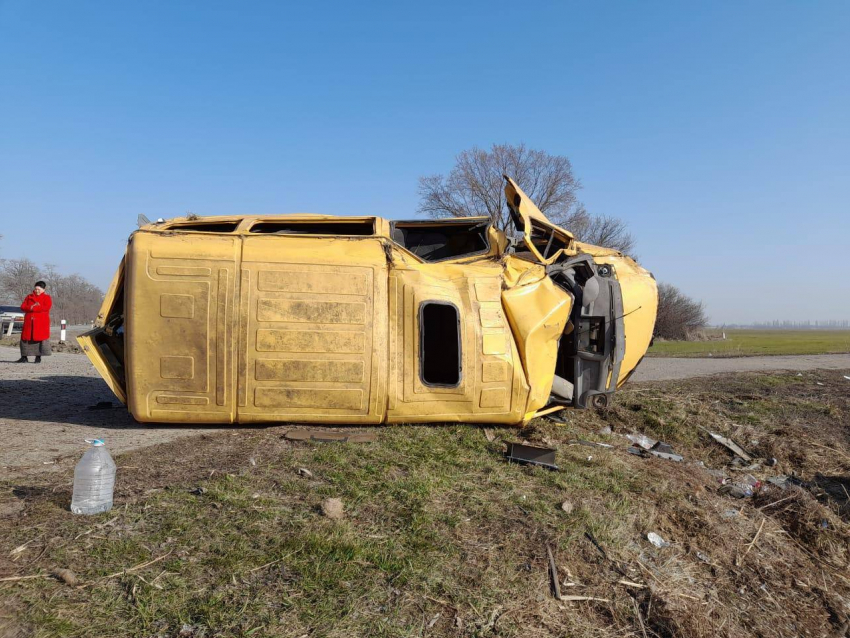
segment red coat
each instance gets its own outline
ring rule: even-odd
[[[24,324],[21,337],[24,341],[44,341],[49,339],[50,335],[50,324],[49,311],[52,305],[52,299],[48,294],[44,293],[37,295],[31,292],[25,299],[21,306],[21,310],[25,312]]]

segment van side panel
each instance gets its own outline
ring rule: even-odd
[[[387,273],[386,258],[381,240],[277,236],[246,236],[244,240],[241,283],[238,378],[238,420],[243,423],[288,421],[354,423],[382,423],[386,410],[387,329]]]
[[[127,379],[128,408],[135,418],[141,422],[229,423],[235,420],[235,364],[233,355],[235,338],[238,263],[242,238],[222,235],[173,235],[157,233],[137,232],[132,238],[127,252],[126,297],[126,347],[127,369],[132,370]]]
[[[496,423],[517,423],[522,420],[527,400],[528,388],[512,334],[501,305],[501,267],[499,263],[468,265],[414,263],[399,255],[390,272],[390,385],[388,423],[411,422],[472,421]],[[460,320],[460,381],[452,387],[430,384],[423,378],[422,353],[422,306],[429,303],[449,304],[457,308]]]

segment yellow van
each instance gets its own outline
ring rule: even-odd
[[[565,408],[605,407],[642,358],[650,342],[656,316],[657,292],[653,275],[617,251],[576,242],[570,233],[550,223],[513,181],[506,177],[507,202],[517,231],[510,237],[492,226],[489,218],[395,221],[375,217],[277,216],[190,217],[145,225],[133,233],[93,330],[78,338],[83,349],[113,391],[139,422],[180,423],[221,423],[306,422],[365,424],[447,421],[516,424]]]

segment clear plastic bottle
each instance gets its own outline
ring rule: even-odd
[[[111,510],[113,503],[113,492],[116,474],[116,465],[102,440],[96,439],[91,441],[92,447],[87,450],[75,468],[73,492],[71,510],[74,514],[95,514]]]

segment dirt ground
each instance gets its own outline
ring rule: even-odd
[[[85,439],[102,438],[113,452],[120,453],[208,432],[231,429],[235,426],[180,427],[172,425],[154,426],[138,424],[117,400],[84,355],[56,353],[39,365],[11,363],[19,356],[16,348],[2,347],[0,351],[0,434],[5,443],[0,454],[0,478],[58,469],[77,458],[86,447]],[[753,357],[738,359],[645,359],[633,378],[635,382],[676,379],[739,371],[837,369],[850,371],[850,354],[785,357]],[[88,408],[104,401],[113,403],[114,409],[92,410]]]
[[[11,363],[20,355],[16,348],[2,347],[0,351],[0,436],[4,442],[0,458],[0,478],[22,473],[39,472],[56,468],[66,457],[77,458],[86,447],[85,439],[104,439],[111,450],[118,453],[197,434],[217,428],[143,426],[135,421],[117,400],[84,355],[55,353],[39,365]],[[88,410],[92,406],[105,401],[113,402],[116,408],[103,410]]]

